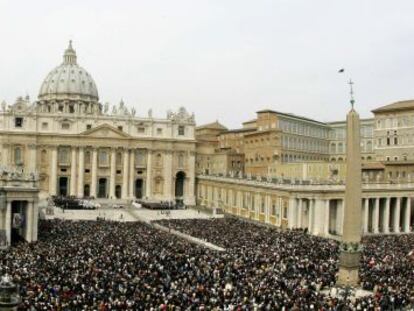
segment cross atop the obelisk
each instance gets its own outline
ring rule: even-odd
[[[353,86],[354,82],[352,82],[351,78],[349,82],[350,88],[350,99],[351,107],[353,110],[355,101],[354,99],[354,95]]]

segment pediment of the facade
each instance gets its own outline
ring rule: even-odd
[[[81,134],[81,135],[89,137],[104,138],[102,137],[111,138],[128,138],[131,136],[114,127],[108,124],[104,124],[94,128],[90,129],[82,133]]]

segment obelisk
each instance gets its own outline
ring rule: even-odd
[[[350,80],[351,92],[351,109],[347,115],[346,148],[346,177],[345,200],[345,204],[343,222],[343,232],[342,241],[340,247],[340,257],[338,281],[338,285],[343,286],[357,286],[359,282],[358,270],[360,262],[361,250],[361,197],[362,193],[361,172],[360,132],[360,121],[358,113],[354,109],[354,102],[352,84]]]

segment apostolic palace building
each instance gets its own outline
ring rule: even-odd
[[[333,237],[341,236],[345,202],[346,121],[326,123],[300,116],[268,109],[258,111],[255,118],[247,121],[239,129],[228,129],[217,121],[196,128],[194,116],[182,108],[175,112],[168,111],[165,119],[154,118],[151,109],[145,117],[137,116],[134,108],[130,109],[122,101],[117,105],[102,104],[99,100],[97,87],[91,75],[78,64],[76,52],[70,43],[63,56],[63,61],[49,73],[41,84],[37,100],[32,103],[28,96],[18,98],[14,104],[1,103],[0,116],[0,243],[2,231],[10,242],[10,227],[17,214],[28,220],[37,214],[37,196],[42,200],[54,195],[128,201],[136,198],[155,202],[180,200],[189,206],[197,205],[282,228],[307,228],[311,234]],[[374,117],[361,120],[362,198],[362,230],[364,234],[410,233],[414,224],[414,100],[392,103],[373,110]],[[30,242],[37,239],[37,217],[34,221],[25,221],[21,234]]]

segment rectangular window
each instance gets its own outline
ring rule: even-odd
[[[23,127],[23,118],[21,117],[16,117],[15,120],[15,126],[16,128],[20,128]]]
[[[42,125],[42,129],[46,130],[47,128],[48,130],[48,123],[47,122],[43,122]]]
[[[86,127],[87,131],[88,130],[92,128],[92,125],[91,124],[87,124]]]
[[[183,126],[179,126],[178,129],[178,135],[180,136],[184,136],[185,134],[185,127]]]
[[[162,128],[157,128],[157,135],[161,135],[162,133]]]
[[[138,127],[138,133],[143,134],[145,133],[145,127]]]
[[[122,126],[118,126],[118,130],[123,131],[123,127]]]
[[[62,123],[61,126],[62,129],[66,130],[70,128],[70,124],[68,123]]]

